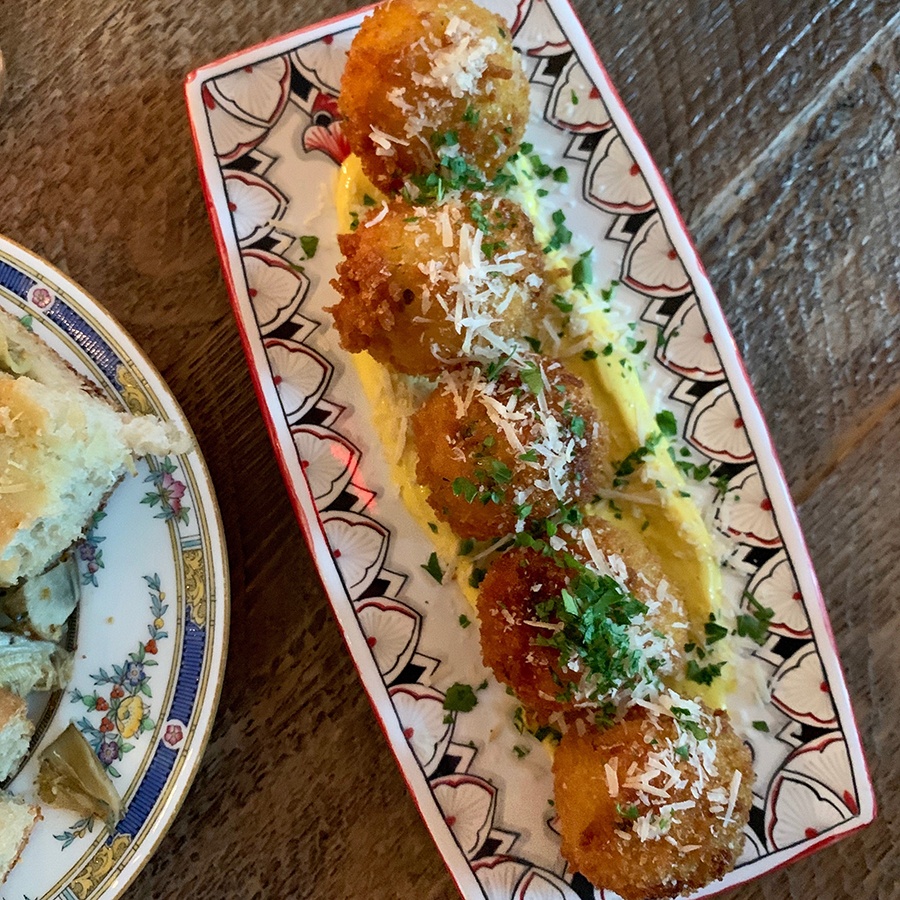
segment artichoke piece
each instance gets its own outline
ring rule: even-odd
[[[66,553],[58,563],[41,574],[28,579],[13,587],[0,590],[0,608],[11,621],[7,628],[31,638],[58,642],[62,639],[66,622],[80,600],[81,590],[81,580],[76,559],[72,553]]]
[[[62,688],[71,676],[73,660],[70,653],[52,641],[32,641],[24,636],[0,632],[0,686],[7,688],[24,697],[32,691],[48,691]]]
[[[39,754],[40,765],[37,781],[37,792],[41,800],[48,805],[72,810],[84,817],[94,817],[104,820],[110,829],[114,828],[124,813],[124,805],[115,788],[111,779],[86,739],[74,724],[70,723],[64,731]]]

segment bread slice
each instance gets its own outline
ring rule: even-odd
[[[92,383],[80,377],[45,343],[25,329],[17,319],[0,310],[0,585],[7,586],[39,573],[82,535],[91,517],[121,477],[134,470],[133,457],[149,453],[164,454],[185,452],[191,444],[188,437],[154,416],[135,416],[115,409]]]
[[[0,782],[5,781],[17,768],[27,753],[34,730],[34,724],[28,719],[26,701],[7,687],[0,687]]]
[[[9,794],[0,791],[0,885],[4,882],[9,872],[18,861],[21,853],[35,825],[41,818],[39,808]]]

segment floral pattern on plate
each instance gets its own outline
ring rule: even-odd
[[[200,69],[188,78],[186,94],[210,215],[264,410],[295,505],[356,664],[421,812],[464,897],[496,899],[594,897],[593,888],[561,860],[553,818],[548,760],[533,739],[516,731],[511,698],[487,680],[469,711],[455,711],[449,695],[457,682],[480,686],[485,675],[469,607],[446,577],[429,537],[404,507],[379,447],[361,379],[329,327],[330,282],[339,257],[331,193],[336,169],[348,152],[335,99],[347,47],[364,14],[355,14],[293,34]],[[507,18],[531,83],[532,118],[526,138],[549,165],[568,167],[568,184],[558,188],[573,233],[594,236],[594,280],[604,276],[646,347],[647,374],[676,417],[692,488],[726,548],[729,596],[738,608],[757,592],[774,613],[755,662],[773,697],[749,719],[734,714],[755,758],[757,776],[744,856],[723,884],[735,885],[870,822],[875,812],[872,791],[820,594],[777,461],[726,324],[671,198],[569,5],[562,0],[490,0],[485,4]],[[240,68],[282,64],[292,66],[288,103],[268,131],[238,158],[203,97]],[[242,263],[249,254],[280,258],[291,271],[303,265],[303,292],[286,285],[263,311],[253,273]],[[798,835],[791,822],[824,804],[812,831]],[[261,75],[257,85],[244,83],[245,96],[272,90]],[[309,260],[301,249],[312,235],[319,241],[316,257]],[[827,792],[795,787],[805,778],[827,785]],[[817,750],[825,737],[837,747],[828,758]],[[846,765],[830,764],[841,753]]]
[[[76,550],[83,584],[74,637],[76,648],[73,676],[65,690],[52,699],[37,725],[38,742],[9,788],[14,793],[32,797],[39,752],[73,720],[91,744],[125,802],[126,814],[113,830],[90,818],[74,821],[71,811],[42,806],[42,817],[2,890],[5,898],[113,900],[131,883],[175,814],[197,768],[211,725],[222,677],[228,617],[228,588],[224,546],[213,491],[202,459],[195,449],[178,457],[139,459],[136,476],[122,480]],[[190,430],[169,390],[130,339],[97,303],[46,263],[10,241],[0,237],[0,306],[23,320],[82,374],[94,380],[114,403],[135,413],[152,412]]]

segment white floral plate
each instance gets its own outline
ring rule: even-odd
[[[353,364],[341,349],[325,309],[338,299],[329,283],[339,258],[333,197],[338,166],[347,153],[336,101],[347,49],[366,10],[302,30],[203,67],[187,78],[186,96],[208,208],[250,368],[293,502],[353,658],[415,800],[462,894],[468,898],[591,898],[594,889],[561,860],[551,807],[552,785],[546,753],[513,726],[513,702],[481,667],[477,629],[464,627],[471,613],[456,586],[436,583],[423,567],[435,547],[402,503],[377,439],[372,410]],[[728,544],[727,589],[736,607],[747,592],[773,610],[770,631],[753,664],[771,698],[755,705],[730,704],[735,724],[752,748],[757,776],[745,851],[735,871],[704,894],[746,881],[865,825],[874,818],[874,798],[822,599],[779,464],[727,325],[674,204],[574,13],[564,0],[491,0],[486,4],[507,18],[530,78],[532,114],[526,138],[550,167],[567,166],[568,184],[550,186],[581,246],[593,246],[594,284],[616,283],[615,302],[636,325],[635,346],[645,346],[646,378],[677,418],[681,445],[694,465],[710,475],[692,487],[714,529]],[[480,687],[475,709],[448,717],[442,702],[456,681]]]
[[[126,814],[112,832],[101,822],[46,807],[20,859],[0,891],[4,900],[111,900],[125,891],[154,850],[174,817],[198,767],[212,723],[223,675],[229,611],[228,578],[223,534],[211,482],[198,450],[177,457],[141,459],[136,477],[125,477],[77,551],[84,592],[77,616],[74,674],[66,690],[55,695],[41,712],[30,758],[9,786],[13,793],[33,798],[38,752],[74,721],[97,752],[127,806]],[[95,381],[117,404],[136,413],[152,412],[189,432],[189,426],[164,381],[120,326],[92,299],[56,269],[6,238],[0,238],[0,306],[24,320],[77,370]]]

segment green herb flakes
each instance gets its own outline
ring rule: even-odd
[[[431,575],[438,584],[442,584],[444,574],[438,560],[436,552],[432,552],[430,555],[427,563],[420,566],[430,575]]]
[[[457,682],[450,686],[447,691],[443,703],[443,708],[448,711],[453,712],[470,712],[478,703],[477,698],[473,689],[470,685]]]

